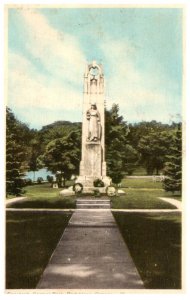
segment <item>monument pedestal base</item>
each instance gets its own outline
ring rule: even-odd
[[[96,178],[97,180],[97,177],[87,176],[80,176],[76,179],[75,183],[79,183],[83,185],[83,193],[93,193],[94,189],[100,189],[98,190],[102,193],[106,193],[106,189],[111,183],[111,178],[107,176],[102,176],[98,179],[101,179],[104,183],[104,187],[94,187],[94,185],[93,183]]]

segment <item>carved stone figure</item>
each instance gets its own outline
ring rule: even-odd
[[[93,94],[97,93],[97,81],[93,75],[93,79],[91,79],[90,84],[90,92]]]
[[[100,119],[100,115],[98,111],[95,103],[94,102],[91,106],[91,108],[87,111],[86,116],[89,124],[88,125],[88,134],[87,141],[96,141],[100,140],[101,126]]]

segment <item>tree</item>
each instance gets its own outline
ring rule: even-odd
[[[42,129],[38,131],[38,139],[40,142],[41,152],[42,154],[44,150],[48,143],[56,139],[62,138],[68,136],[71,132],[80,130],[81,132],[81,123],[77,122],[73,123],[68,121],[57,121],[53,123],[42,127]]]
[[[106,153],[107,169],[108,177],[109,175],[114,183],[119,183],[127,172],[127,169],[130,165],[130,163],[133,163],[138,159],[136,150],[132,146],[128,144],[127,135],[128,137],[129,129],[127,123],[123,121],[123,117],[119,115],[119,106],[116,104],[114,104],[110,111],[106,111],[105,134]]]
[[[158,131],[154,129],[151,130],[151,131],[140,138],[138,145],[138,150],[140,154],[140,162],[145,166],[147,173],[147,174],[152,175],[155,170],[156,172],[157,176],[162,169],[163,169],[165,161],[166,161],[166,155],[170,146],[172,138],[172,131]]]
[[[166,156],[167,160],[165,164],[164,173],[166,177],[163,184],[165,190],[174,192],[177,191],[181,193],[182,185],[182,141],[181,124],[178,124],[178,126],[173,135],[173,139],[171,144],[170,147],[170,154]]]
[[[35,137],[31,140],[30,145],[31,149],[31,153],[29,163],[29,171],[33,171],[34,176],[33,177],[33,181],[35,181],[35,172],[38,171],[41,166],[41,164],[39,162],[39,157],[41,153],[40,154],[41,150],[41,149],[39,141],[37,137],[35,139]]]
[[[157,133],[159,136],[160,132],[166,131],[170,131],[173,127],[173,125],[163,124],[163,123],[153,120],[149,122],[145,121],[143,121],[138,123],[130,124],[130,131],[128,135],[128,140],[131,145],[136,149],[138,149],[138,145],[141,138],[145,136],[147,136],[153,132]]]
[[[128,175],[132,175],[138,164],[139,160],[139,154],[137,150],[133,148],[133,146],[127,143],[125,149],[124,163],[125,167],[124,166],[125,171]]]
[[[63,175],[64,181],[64,186],[65,184],[65,180],[70,178],[72,174],[78,174],[79,172],[80,153],[81,149],[81,135],[79,129],[78,131],[74,131],[68,134],[68,136],[61,138],[56,139],[50,142],[46,147],[45,154],[44,152],[43,159],[44,163],[48,170],[55,174],[61,174],[62,177]]]
[[[28,153],[29,149],[28,146],[28,142],[30,138],[30,130],[27,125],[17,120],[12,112],[9,108],[6,108],[6,194],[19,195],[21,194],[23,184],[22,177],[27,169],[28,167]]]

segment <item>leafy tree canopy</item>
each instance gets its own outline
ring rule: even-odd
[[[163,185],[166,191],[170,191],[174,192],[177,191],[181,193],[182,187],[182,138],[181,123],[180,125],[179,123],[177,128],[174,132],[173,138],[171,142],[168,155],[166,155],[166,160],[165,164],[164,173],[166,177]]]
[[[78,174],[79,172],[80,155],[81,143],[81,135],[79,129],[78,131],[74,131],[69,133],[68,135],[61,138],[55,139],[47,144],[45,151],[45,152],[42,157],[42,159],[45,165],[48,169],[50,171],[55,174],[60,171],[63,175],[64,179],[70,179],[71,175],[74,174]]]
[[[29,147],[28,145],[32,135],[32,133],[27,125],[17,120],[17,119],[13,113],[9,108],[6,108],[6,194],[20,195],[22,188],[22,182],[21,178],[28,167],[28,159]]]
[[[171,131],[165,131],[167,130],[161,131],[153,130],[147,134],[144,134],[140,139],[138,144],[138,148],[137,148],[140,154],[140,161],[145,167],[147,171],[147,174],[151,175],[154,171],[155,169],[157,174],[163,169],[166,159],[166,154],[168,151],[169,147],[170,147],[173,136],[173,132]]]
[[[138,156],[137,152],[132,146],[128,144],[128,138],[129,129],[127,123],[123,119],[123,117],[119,115],[119,106],[116,104],[114,104],[110,111],[106,111],[105,135],[106,150],[107,172],[112,179],[113,183],[119,183],[126,173],[130,163],[133,164],[138,160]],[[132,169],[132,164],[130,167],[130,172]],[[131,159],[130,161],[129,156]]]
[[[26,170],[35,171],[42,167],[46,167],[55,174],[58,171],[62,172],[65,178],[78,173],[80,157],[81,157],[81,123],[78,122],[74,123],[67,121],[58,121],[43,127],[39,130],[30,129],[27,125],[21,122],[17,119],[9,108],[7,108],[7,182],[12,184],[21,177]],[[170,158],[174,156],[172,148],[176,147],[173,142],[176,130],[176,122],[170,125],[161,123],[156,121],[135,123],[136,124],[128,124],[119,113],[119,106],[115,103],[111,109],[105,111],[105,142],[107,169],[108,175],[112,178],[114,183],[119,183],[125,174],[131,175],[137,166],[144,166],[149,174],[162,172],[164,167],[166,172],[169,172],[169,166],[172,162]],[[17,193],[20,191],[18,187]]]
[[[44,147],[46,145],[50,142],[55,139],[61,138],[65,136],[66,136],[73,131],[81,131],[81,123],[77,122],[73,123],[68,121],[58,121],[53,123],[42,127],[42,128],[39,132],[39,138]]]

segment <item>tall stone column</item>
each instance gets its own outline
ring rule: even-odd
[[[105,107],[104,102],[105,98],[104,89],[104,77],[102,65],[98,64],[95,61],[87,66],[84,76],[83,106],[82,136],[82,158],[80,164],[80,173],[78,178],[76,182],[82,183],[85,188],[93,187],[93,181],[98,178],[104,181],[106,187],[110,184],[111,179],[106,176],[105,146]]]

